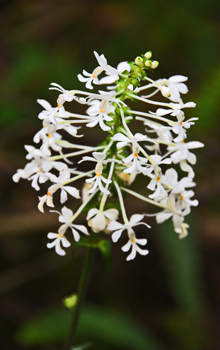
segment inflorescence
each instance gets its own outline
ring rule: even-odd
[[[155,215],[158,224],[172,217],[175,232],[182,238],[186,236],[189,225],[184,222],[184,217],[190,213],[192,206],[197,206],[199,201],[191,198],[195,195],[192,189],[195,185],[193,166],[196,162],[196,157],[190,150],[203,147],[203,143],[196,141],[186,142],[188,130],[198,118],[185,119],[185,108],[195,108],[195,102],[182,103],[181,94],[186,94],[188,89],[185,83],[187,77],[178,75],[165,79],[154,80],[148,77],[146,71],[152,72],[160,63],[151,59],[153,53],[149,52],[136,58],[134,62],[122,62],[115,68],[111,67],[104,56],[94,53],[99,65],[90,73],[84,70],[82,75],[78,75],[79,82],[84,82],[87,89],[93,90],[93,85],[107,85],[107,90],[94,93],[88,91],[66,90],[56,83],[52,83],[50,89],[58,91],[57,106],[53,107],[45,100],[37,100],[44,109],[38,116],[44,126],[34,137],[34,143],[41,144],[39,148],[28,145],[24,146],[28,153],[26,157],[29,161],[23,169],[19,169],[12,179],[17,183],[21,178],[30,180],[33,188],[38,191],[42,183],[50,182],[47,193],[39,198],[38,209],[44,213],[44,205],[54,208],[54,194],[60,191],[60,203],[64,204],[70,195],[81,202],[75,212],[65,206],[58,212],[60,225],[57,233],[50,232],[47,237],[52,241],[47,244],[48,249],[54,247],[57,254],[66,255],[64,248],[71,246],[65,235],[68,229],[72,230],[74,240],[79,241],[81,234],[90,235],[86,225],[75,224],[75,220],[81,213],[86,211],[88,225],[94,233],[104,232],[111,234],[113,242],[117,242],[122,234],[127,234],[128,242],[121,248],[125,252],[130,251],[127,260],[134,259],[137,253],[147,256],[148,250],[142,248],[148,241],[144,238],[137,238],[134,229],[138,224],[151,228],[148,224],[142,221],[148,215]],[[79,133],[80,125],[89,128],[101,128],[106,139],[96,146],[83,145],[65,140],[65,133],[76,139],[84,136]],[[124,202],[125,193],[129,198],[133,196],[157,207],[156,214],[134,214],[128,219]],[[73,101],[88,107],[85,116],[66,111],[67,104]],[[143,176],[146,183],[146,196],[131,189],[133,183],[139,176]],[[143,106],[142,111],[133,109],[126,103],[130,101],[139,101]],[[87,162],[91,166],[89,171],[80,170],[82,162]],[[70,158],[79,157],[79,167],[73,167]],[[136,122],[142,133],[132,133],[132,126]],[[162,95],[163,102],[152,99],[156,94]],[[75,184],[79,182],[85,180],[81,192]],[[185,176],[180,179],[177,171],[179,167]],[[123,223],[118,221],[120,210]],[[146,106],[156,109],[155,111],[148,110]]]

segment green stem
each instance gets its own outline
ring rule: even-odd
[[[95,249],[93,248],[89,248],[87,255],[85,259],[84,264],[80,278],[80,279],[77,292],[77,300],[76,304],[73,309],[73,311],[71,323],[69,333],[69,335],[64,346],[64,350],[70,350],[74,349],[75,343],[76,332],[79,320],[82,307],[86,292],[89,280],[92,265],[92,261],[94,256]]]

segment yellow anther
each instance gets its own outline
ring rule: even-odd
[[[59,104],[58,102],[57,107],[60,108],[61,106],[60,102]]]
[[[99,173],[98,171],[96,174],[97,177],[100,177],[101,175],[100,171]]]
[[[50,138],[51,136],[51,134],[49,132],[47,137]]]
[[[60,232],[58,235],[59,238],[62,238],[63,236],[62,232],[61,234]]]
[[[48,196],[52,195],[51,194],[48,190],[47,195]]]
[[[185,143],[185,140],[183,138],[182,143]]]
[[[104,109],[100,109],[100,113],[103,114],[104,113]]]
[[[131,242],[134,243],[135,242],[135,238],[131,238]]]
[[[138,153],[136,152],[133,154],[136,159],[138,157]]]
[[[45,129],[46,125],[46,124],[44,124],[43,126]]]
[[[181,200],[184,200],[184,196],[182,195],[180,195]]]
[[[40,172],[38,173],[42,172],[41,168],[39,168],[38,172]]]
[[[157,182],[159,182],[161,178],[158,176],[156,179]]]
[[[183,122],[182,121],[178,124],[182,125]]]
[[[93,74],[92,77],[94,80],[96,78],[96,74]]]

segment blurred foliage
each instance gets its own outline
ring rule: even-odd
[[[127,263],[118,245],[113,246],[112,259],[110,252],[110,242],[104,240],[99,249],[104,254],[106,265],[112,268],[105,272],[101,256],[97,257],[88,295],[89,301],[93,306],[85,308],[79,329],[79,341],[83,343],[89,338],[99,343],[100,349],[146,349],[146,343],[151,350],[163,347],[173,350],[219,350],[220,306],[220,221],[219,217],[220,171],[219,139],[220,123],[219,115],[220,83],[219,51],[220,23],[219,19],[220,3],[216,0],[147,1],[143,0],[111,1],[33,0],[1,1],[0,24],[0,71],[1,145],[0,158],[1,182],[0,195],[2,200],[0,217],[1,231],[1,256],[0,291],[3,295],[0,302],[0,326],[2,331],[1,348],[19,350],[24,348],[14,341],[12,335],[19,329],[19,340],[27,344],[41,344],[37,349],[57,350],[54,335],[59,343],[63,338],[68,320],[68,310],[47,311],[55,308],[65,296],[74,293],[83,254],[79,249],[62,260],[46,253],[46,231],[57,228],[57,223],[49,214],[39,215],[36,208],[38,198],[28,183],[20,182],[19,186],[12,183],[11,177],[14,172],[25,164],[23,145],[32,143],[32,138],[42,123],[36,118],[41,109],[35,99],[42,98],[54,104],[58,94],[48,90],[50,82],[57,82],[67,89],[83,87],[75,76],[84,69],[91,71],[96,63],[92,52],[104,53],[112,67],[124,60],[130,60],[151,49],[154,58],[160,62],[160,66],[154,74],[154,78],[168,77],[177,74],[188,75],[189,94],[184,98],[184,102],[195,101],[198,107],[189,116],[201,118],[189,132],[189,139],[203,141],[207,146],[198,152],[196,197],[200,200],[200,206],[194,210],[190,220],[189,237],[180,241],[168,222],[150,230],[148,241],[150,253],[146,258],[138,257],[133,263]],[[129,212],[149,210],[136,202],[128,200]],[[99,137],[98,133],[88,134],[88,143]],[[154,334],[154,338],[147,334],[149,329]],[[39,331],[43,331],[42,336],[39,343]],[[40,310],[43,315],[35,318]],[[81,106],[76,106],[79,113]],[[112,306],[115,311],[109,311]],[[50,348],[50,338],[53,342]]]
[[[161,350],[163,349],[152,337],[148,332],[140,330],[135,320],[131,319],[128,315],[124,315],[119,312],[91,306],[87,306],[82,313],[79,325],[78,334],[78,338],[83,340],[88,339],[94,344],[94,349],[98,349],[100,342],[102,342],[121,349],[133,350],[134,349],[146,350],[146,348],[150,348],[152,350]],[[22,345],[27,346],[50,344],[55,344],[65,340],[71,319],[71,314],[69,310],[59,309],[44,314],[33,320],[29,320],[29,322],[18,330],[17,338]]]

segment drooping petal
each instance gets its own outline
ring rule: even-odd
[[[122,251],[126,252],[129,251],[129,250],[131,246],[131,242],[129,238],[129,240],[122,248],[121,247]]]
[[[132,260],[136,257],[136,248],[135,244],[132,244],[132,251],[131,252],[126,259],[127,261]]]
[[[67,192],[74,197],[78,199],[79,197],[80,199],[79,190],[74,187],[69,186],[65,186],[65,191]]]
[[[122,229],[115,231],[112,235],[112,239],[114,243],[117,242],[121,235],[123,230],[125,229],[123,227]]]
[[[66,255],[66,253],[61,247],[61,239],[57,239],[55,247],[55,250],[58,255],[62,256]]]
[[[68,198],[67,195],[66,191],[63,189],[61,189],[60,198],[60,200],[61,204],[62,204],[67,201]]]
[[[157,223],[161,223],[165,221],[170,218],[173,214],[172,212],[168,212],[162,211],[164,212],[161,212],[156,215],[156,219]]]
[[[63,247],[67,248],[68,247],[71,245],[69,241],[67,240],[65,236],[64,235],[61,239],[61,240]]]
[[[71,228],[75,241],[78,242],[79,241],[80,237],[79,233],[72,227]]]
[[[72,225],[72,227],[76,228],[78,230],[87,235],[89,235],[89,233],[87,229],[84,225],[74,225],[76,224]]]

